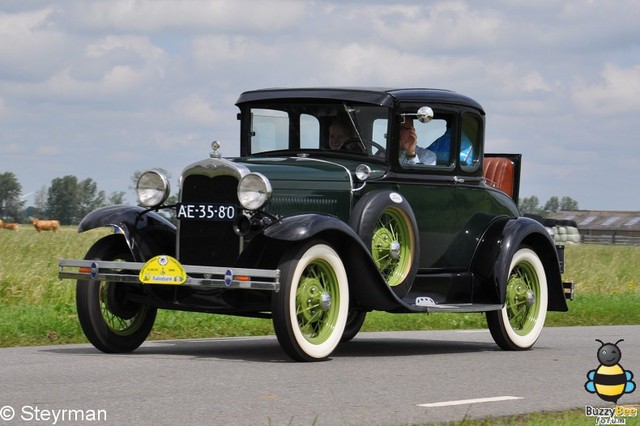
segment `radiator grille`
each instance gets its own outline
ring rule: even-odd
[[[232,266],[239,253],[240,238],[233,231],[232,222],[224,221],[211,221],[181,220],[179,226],[179,239],[178,256],[180,261],[185,264],[215,266]],[[194,175],[186,177],[182,187],[181,199],[182,203],[233,203],[238,205],[237,192],[237,179],[230,176],[216,176],[212,178],[199,175]]]

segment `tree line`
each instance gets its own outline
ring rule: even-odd
[[[34,201],[33,205],[25,207],[26,201],[22,194],[22,186],[13,172],[5,172],[0,174],[0,218],[7,222],[27,223],[30,217],[58,219],[62,225],[77,224],[86,214],[99,207],[115,204],[120,204],[124,202],[125,192],[114,192],[107,196],[106,192],[98,189],[97,183],[90,178],[80,180],[75,176],[69,175],[53,179],[49,187],[44,186],[34,194]]]
[[[544,205],[540,207],[540,202],[537,196],[531,196],[519,199],[519,208],[522,214],[533,214],[545,217],[553,213],[560,211],[573,211],[579,209],[578,202],[569,196],[564,196],[560,198],[557,196],[551,196]]]
[[[122,191],[117,191],[107,195],[105,191],[99,190],[96,182],[90,178],[82,180],[73,175],[69,175],[53,179],[49,187],[44,186],[34,193],[33,205],[25,206],[26,202],[25,198],[22,194],[22,187],[14,173],[10,172],[0,173],[0,219],[6,222],[30,223],[30,218],[51,219],[57,219],[61,225],[67,225],[78,224],[82,218],[95,209],[109,205],[124,204],[126,192]],[[134,189],[142,171],[135,171],[131,177],[131,184],[130,189]],[[170,196],[166,204],[171,204],[177,202],[176,196]],[[164,169],[158,168],[166,177],[171,178],[171,173]],[[173,214],[168,213],[166,218],[173,220]]]

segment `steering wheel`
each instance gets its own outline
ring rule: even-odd
[[[386,149],[381,145],[371,140],[366,140],[355,137],[353,137],[346,140],[343,144],[341,148],[343,150],[364,154],[368,154],[369,150],[366,148],[369,148],[372,154],[377,156],[380,155],[384,155]],[[376,149],[375,154],[372,150]]]

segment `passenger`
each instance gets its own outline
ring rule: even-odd
[[[434,142],[427,148],[436,154],[437,162],[439,164],[447,165],[451,163],[449,161],[451,145],[451,123],[447,121],[447,128],[444,134],[434,141]],[[470,140],[463,131],[462,136],[462,142],[460,156],[460,162],[464,165],[473,165],[473,148],[471,140]]]
[[[404,121],[400,126],[400,146],[401,150],[400,155],[400,164],[415,164],[436,165],[436,154],[429,149],[417,145],[417,137],[413,123],[413,119],[405,117]]]

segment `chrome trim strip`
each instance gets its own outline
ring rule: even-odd
[[[204,288],[215,288],[246,289],[272,291],[280,291],[280,270],[214,267],[209,266],[181,265],[187,274],[205,274],[210,276],[205,278],[199,278],[188,276],[186,282],[180,286]],[[139,280],[138,275],[144,264],[140,262],[131,262],[91,260],[60,259],[58,279],[74,279],[92,281],[107,280],[112,282],[135,283],[143,285]],[[70,271],[65,268],[87,268],[91,271],[83,272],[78,270]],[[251,277],[249,281],[234,279],[239,276]]]

